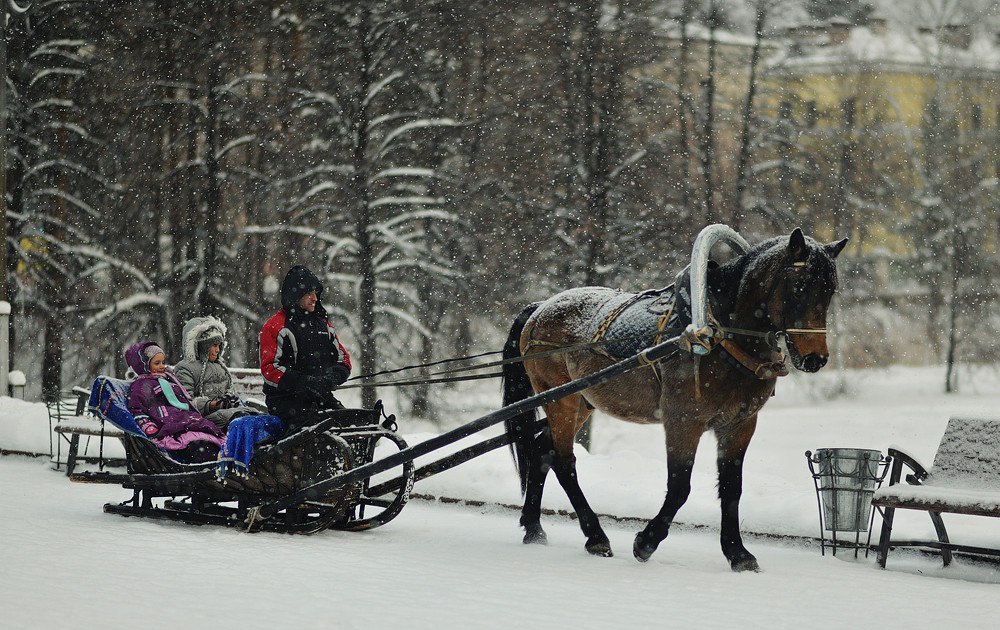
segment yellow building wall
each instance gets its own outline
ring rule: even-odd
[[[798,140],[811,148],[838,153],[843,142],[880,144],[879,150],[898,153],[895,162],[900,172],[892,173],[897,180],[911,179],[912,186],[918,186],[919,170],[912,164],[913,152],[924,152],[923,124],[928,105],[939,91],[947,111],[944,115],[957,118],[958,129],[968,153],[979,152],[988,175],[996,176],[999,160],[996,156],[998,137],[998,76],[984,73],[970,73],[960,70],[946,71],[937,76],[925,70],[876,72],[859,68],[854,71],[842,69],[837,71],[796,69],[796,73],[766,76],[761,105],[771,116],[777,116],[782,102],[791,103],[793,119],[801,123],[807,116],[811,104],[818,115],[814,127],[804,130]],[[879,248],[903,255],[913,248],[905,236],[888,224],[867,220],[852,227],[855,253],[869,253]],[[842,102],[855,98],[855,118],[853,131],[845,129]],[[839,237],[830,223],[819,223],[814,227],[818,235],[825,238]],[[897,210],[900,217],[907,217],[912,210],[905,199],[899,199]],[[979,108],[978,130],[974,128],[973,105]],[[858,172],[854,177],[875,177],[878,173]]]

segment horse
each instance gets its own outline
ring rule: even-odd
[[[660,361],[544,406],[548,426],[538,434],[530,429],[537,421],[534,410],[506,420],[506,431],[520,479],[524,502],[520,518],[525,544],[545,544],[548,538],[540,523],[542,493],[548,471],[552,469],[577,514],[589,554],[612,557],[611,545],[577,480],[573,440],[595,408],[612,417],[639,424],[661,423],[666,432],[667,492],[661,509],[634,538],[633,556],[645,563],[667,536],[674,517],[689,495],[695,454],[702,435],[711,429],[717,437],[718,494],[721,505],[721,548],[733,571],[760,571],[759,563],[742,542],[739,517],[744,457],[755,430],[759,410],[774,393],[777,377],[786,373],[779,337],[783,335],[791,365],[803,372],[818,372],[830,358],[826,337],[827,312],[838,283],[835,260],[849,239],[822,245],[796,228],[790,235],[769,238],[722,265],[710,261],[707,273],[708,308],[726,338],[706,355],[695,358],[679,348]],[[596,347],[591,330],[603,314],[609,320],[608,304],[636,299],[633,295],[602,287],[573,288],[524,308],[514,320],[503,350],[503,402],[506,406],[607,367],[618,359]],[[689,290],[681,276],[669,292],[674,296],[667,317],[673,331],[690,322]]]

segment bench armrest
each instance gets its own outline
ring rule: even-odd
[[[90,390],[80,386],[74,386],[71,390],[72,394],[76,395],[77,401],[75,415],[80,416],[84,415],[85,409],[90,396]]]
[[[913,473],[905,476],[906,482],[912,485],[920,485],[928,476],[928,471],[915,457],[899,449],[892,447],[888,447],[888,455],[892,460],[892,467],[890,472],[889,481],[890,486],[898,483],[902,477],[902,466],[905,464]]]

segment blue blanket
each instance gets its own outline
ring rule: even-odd
[[[250,415],[236,418],[229,425],[226,439],[219,456],[219,476],[224,478],[228,473],[246,474],[256,446],[260,441],[280,436],[285,430],[285,425],[278,416],[268,415]]]
[[[230,423],[225,443],[219,455],[219,476],[224,477],[234,469],[240,474],[246,474],[249,463],[252,458],[256,444],[262,440],[279,436],[285,431],[285,425],[277,416],[267,415],[250,415],[237,418]],[[99,417],[104,419],[123,431],[148,440],[147,436],[141,431],[127,406],[130,387],[129,381],[102,376],[98,376],[93,383],[87,409]]]

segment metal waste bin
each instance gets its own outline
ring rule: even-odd
[[[820,521],[822,554],[829,545],[834,556],[838,548],[854,549],[856,558],[860,549],[864,548],[867,556],[870,546],[871,528],[874,518],[871,502],[874,492],[881,484],[887,471],[889,458],[883,456],[879,450],[852,448],[826,448],[817,450],[814,455],[810,450],[805,453],[816,491]],[[838,538],[838,532],[854,532],[854,541]],[[861,544],[860,538],[862,532],[868,532],[867,543]],[[832,539],[827,541],[827,531]]]

